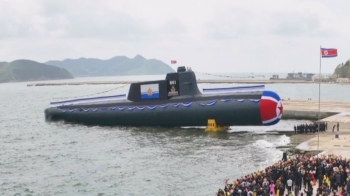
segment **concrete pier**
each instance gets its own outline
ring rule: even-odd
[[[316,133],[314,137],[296,146],[297,149],[305,151],[314,151],[318,150],[323,152],[320,154],[331,154],[340,155],[343,157],[350,158],[350,102],[326,101],[321,101],[321,114],[320,121],[326,121],[328,125],[328,129],[326,132]],[[303,116],[310,119],[314,118],[315,121],[318,117],[318,101],[304,100],[283,100],[284,110],[284,117],[293,117],[293,115],[299,118]],[[339,123],[339,131],[335,128],[333,133],[332,128],[335,124]]]
[[[305,111],[318,112],[318,107],[319,105],[318,100],[282,100],[283,106],[285,110],[296,111]],[[320,106],[321,112],[334,112],[338,113],[343,112],[350,112],[350,102],[330,101],[326,101],[321,100],[321,102]]]
[[[320,114],[320,121],[328,121],[328,128],[330,128],[335,124],[339,123],[342,128],[350,129],[350,102],[328,101],[321,101]],[[318,120],[318,101],[304,100],[283,100],[284,111],[282,119],[301,119]]]
[[[284,109],[283,118],[286,119],[303,119],[318,120],[319,109],[319,105],[318,101],[306,100],[282,100],[283,105]],[[320,119],[324,119],[341,113],[350,113],[350,102],[328,101],[321,101],[320,108]]]
[[[329,130],[318,135],[316,134],[314,138],[311,139],[296,146],[297,149],[304,151],[318,151],[316,150],[323,151],[319,154],[332,154],[339,155],[345,158],[350,158],[350,129],[344,129],[340,127],[340,131],[337,131],[333,132]]]

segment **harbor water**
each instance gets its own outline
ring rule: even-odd
[[[265,167],[278,160],[282,157],[282,153],[276,146],[289,144],[289,138],[284,135],[267,134],[274,130],[291,130],[294,125],[308,121],[283,120],[277,125],[269,127],[232,127],[232,131],[219,133],[208,133],[199,128],[153,128],[111,127],[88,126],[62,123],[45,123],[43,110],[49,106],[49,102],[92,95],[96,96],[122,94],[127,92],[128,86],[112,90],[120,85],[91,85],[27,87],[27,83],[8,83],[0,85],[0,103],[2,111],[0,117],[0,195],[134,195],[214,195],[218,188],[222,187],[226,178],[233,179]],[[272,90],[278,93],[282,99],[318,99],[318,84],[267,84],[266,89]],[[348,101],[350,97],[349,86],[336,84],[322,84],[321,91],[322,100]],[[151,80],[164,78],[164,76],[130,76],[127,80]],[[199,89],[222,86],[234,86],[231,84],[201,84]],[[75,79],[75,81],[84,80],[88,81],[109,80],[116,79],[109,78],[91,78]]]

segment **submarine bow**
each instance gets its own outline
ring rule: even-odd
[[[128,99],[120,100],[120,96],[111,96],[73,100],[58,102],[52,102],[52,107],[45,109],[45,117],[47,121],[62,121],[92,125],[125,126],[207,126],[207,119],[215,119],[218,125],[225,126],[252,126],[273,125],[279,122],[283,113],[283,106],[280,98],[275,92],[246,87],[234,87],[232,92],[205,94],[201,93],[198,88],[194,71],[179,67],[178,72],[172,73],[168,73],[165,80],[141,82],[131,84],[127,98]]]
[[[262,122],[263,125],[273,125],[278,123],[282,117],[283,113],[283,106],[280,98],[275,92],[269,91],[264,91],[262,94],[260,102],[260,110]]]

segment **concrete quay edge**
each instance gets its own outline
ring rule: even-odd
[[[336,155],[341,156],[344,158],[350,158],[350,129],[341,129],[337,131],[332,132],[332,131],[328,129],[328,131],[319,134],[315,134],[315,135],[316,136],[302,143],[295,147],[297,149],[303,151],[323,151],[318,155],[328,154],[332,154]]]

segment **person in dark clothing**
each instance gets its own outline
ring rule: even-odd
[[[217,195],[218,196],[225,196],[225,192],[221,189],[219,189]]]
[[[294,195],[297,196],[298,196],[299,191],[300,189],[297,183],[294,187]]]
[[[336,189],[337,191],[338,189],[338,187],[341,186],[341,176],[339,172],[335,175],[335,179],[336,187],[335,185]]]
[[[310,187],[306,190],[305,188],[304,191],[306,194],[306,196],[312,196],[313,194],[313,189],[314,188]]]
[[[338,184],[335,182],[334,181],[332,188],[332,192],[337,192],[338,188]]]
[[[318,182],[319,186],[321,186],[323,182],[323,176],[321,172],[320,172],[318,176]]]
[[[257,195],[262,195],[263,193],[263,189],[261,188],[256,191]]]
[[[347,182],[346,181],[347,177],[347,173],[345,172],[342,173],[341,183],[342,181],[342,186],[345,186]]]
[[[311,183],[311,178],[309,173],[306,173],[305,176],[304,187],[307,188],[305,187],[310,187],[311,186],[312,188],[310,181]]]
[[[334,175],[331,175],[329,179],[330,181],[330,187],[332,191],[334,186],[335,180],[335,179]]]
[[[295,179],[295,183],[298,187],[300,192],[301,189],[302,181],[302,175],[300,171],[297,171],[296,174]]]
[[[317,189],[317,193],[320,195],[324,194],[323,193],[323,187],[321,186],[320,185]]]
[[[264,190],[263,194],[261,195],[264,196],[269,196],[268,192],[266,191],[268,190]]]
[[[337,122],[337,131],[339,131],[339,122]]]
[[[280,188],[279,186],[280,191],[280,195],[284,195],[285,189],[283,184],[281,184]]]
[[[327,176],[331,176],[331,169],[328,165],[325,169],[325,173]]]
[[[295,125],[294,126],[294,131],[296,135],[297,133],[297,129]]]
[[[347,187],[346,185],[347,189],[347,193],[350,193],[350,180],[348,181],[347,182]]]
[[[312,177],[310,176],[308,177],[309,181],[308,179],[307,184],[308,189],[312,188]]]
[[[285,186],[288,178],[288,174],[286,170],[284,170],[282,176],[282,182]]]

